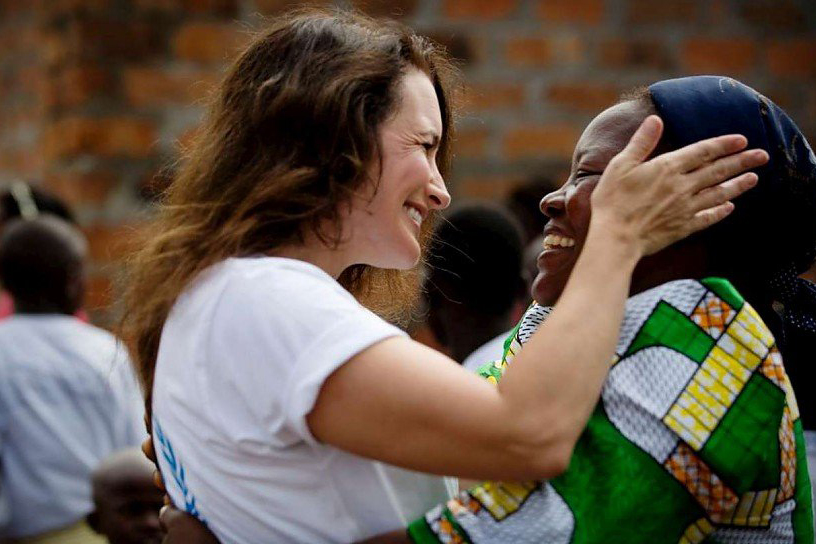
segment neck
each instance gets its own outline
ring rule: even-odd
[[[706,252],[700,244],[688,243],[680,243],[669,247],[655,254],[642,258],[634,270],[630,290],[630,296],[644,291],[670,281],[681,279],[699,279],[710,275]]]
[[[678,244],[656,254],[642,259],[638,264],[633,275],[630,296],[664,283],[679,279],[700,279],[711,276],[721,276],[730,281],[750,305],[758,312],[777,338],[781,331],[780,318],[772,308],[773,300],[763,281],[758,282],[750,274],[729,273],[725,271],[720,272],[713,268],[707,253],[702,244],[691,243]]]
[[[271,256],[291,258],[307,262],[316,266],[337,280],[346,268],[354,264],[345,254],[342,247],[333,248],[328,246],[310,231],[302,243],[294,243],[276,248],[268,253]]]

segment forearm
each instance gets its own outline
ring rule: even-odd
[[[592,224],[586,243],[555,310],[519,353],[499,384],[500,391],[512,416],[507,416],[519,433],[535,433],[542,447],[571,451],[596,404],[614,352],[633,270],[640,255],[634,244],[610,231],[610,224],[599,221]]]
[[[591,228],[586,244],[556,310],[525,345],[495,389],[432,350],[400,338],[380,343],[341,367],[325,382],[315,410],[309,416],[310,429],[323,441],[365,457],[371,457],[414,470],[479,479],[550,479],[566,469],[572,449],[598,398],[616,343],[631,274],[638,254],[627,241],[617,239],[601,222]]]

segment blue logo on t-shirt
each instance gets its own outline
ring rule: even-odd
[[[197,509],[195,497],[189,489],[186,484],[184,467],[180,459],[176,456],[171,443],[164,433],[157,419],[153,417],[154,436],[158,441],[161,451],[162,456],[169,466],[173,480],[183,495],[184,503],[183,507],[186,512],[194,516],[206,525],[206,521]]]

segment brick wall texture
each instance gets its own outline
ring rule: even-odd
[[[585,123],[629,88],[680,75],[711,73],[733,76],[762,91],[785,108],[812,140],[816,140],[816,3],[812,0],[346,0],[337,4],[400,19],[443,44],[460,60],[468,88],[460,119],[454,167],[448,182],[454,197],[500,198],[528,178],[541,175],[556,184],[564,177],[571,150]],[[203,98],[219,78],[228,59],[264,20],[299,2],[277,0],[0,0],[0,184],[17,178],[29,179],[61,195],[74,207],[91,243],[92,262],[89,308],[104,323],[115,277],[132,233],[149,217],[151,197],[170,178],[179,150],[201,120]]]

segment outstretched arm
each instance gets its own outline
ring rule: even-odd
[[[326,380],[308,420],[311,431],[321,441],[362,456],[421,471],[477,479],[552,479],[566,468],[573,448],[598,398],[619,330],[632,272],[639,258],[725,217],[733,206],[727,201],[755,184],[755,174],[737,175],[768,160],[764,152],[740,152],[747,144],[742,136],[716,137],[644,162],[660,138],[662,122],[651,115],[636,132],[627,148],[610,163],[593,195],[593,212],[587,242],[555,311],[518,356],[497,388],[479,379],[443,355],[402,337],[382,341],[352,358]]]
[[[626,185],[626,177],[649,153],[659,137],[660,123],[653,119],[644,124],[621,159],[613,163],[593,196],[594,214],[587,245],[559,304],[559,308],[523,350],[530,356],[518,356],[499,388],[493,388],[443,357],[406,342],[406,351],[391,355],[404,362],[384,363],[389,371],[377,374],[379,356],[387,358],[393,348],[381,344],[355,358],[364,363],[347,377],[336,375],[352,366],[347,363],[328,381],[310,418],[311,429],[320,437],[341,447],[351,435],[341,422],[341,437],[319,429],[333,425],[325,410],[333,405],[344,418],[350,414],[343,409],[352,408],[351,420],[366,423],[383,436],[389,435],[382,425],[394,427],[392,449],[369,456],[401,459],[414,455],[411,434],[400,433],[402,423],[391,420],[391,411],[362,413],[353,406],[358,402],[367,407],[388,407],[389,396],[411,400],[407,407],[418,409],[411,419],[419,417],[431,427],[441,427],[440,442],[429,446],[434,450],[447,450],[453,441],[458,448],[467,448],[462,429],[476,427],[477,434],[512,439],[512,433],[524,434],[526,424],[534,438],[536,427],[546,427],[538,417],[520,417],[517,424],[504,419],[509,412],[493,413],[483,410],[471,417],[448,413],[447,404],[455,407],[457,402],[486,402],[491,406],[499,406],[520,389],[516,411],[538,403],[540,396],[574,416],[561,439],[573,445],[598,397],[617,334],[632,267],[641,254],[653,252],[689,233],[714,223],[731,211],[727,201],[754,184],[751,175],[738,176],[721,185],[717,182],[767,160],[747,152],[728,156],[744,147],[744,138],[726,137],[700,143],[639,166],[652,168],[633,172],[641,176],[665,176],[674,171],[657,190],[677,191],[674,200],[683,200],[688,207],[680,214],[650,217],[649,212],[657,209],[641,201],[646,211],[620,210],[624,220],[615,217],[615,197],[637,199],[638,178]],[[165,543],[211,544],[218,541],[198,520],[170,506],[162,512],[162,521],[168,533]],[[364,542],[375,544],[410,542],[404,530],[399,530]],[[521,442],[508,443],[509,456],[522,457],[537,446],[533,438],[516,451],[511,448]],[[370,363],[376,376],[381,377],[380,389],[371,390],[362,371]],[[672,186],[681,171],[689,184],[683,190]],[[378,398],[370,401],[358,395],[362,386]],[[663,220],[665,224],[651,232],[643,232],[651,222]],[[532,380],[540,390],[526,395],[527,379]],[[596,312],[600,295],[608,306],[607,312]],[[492,428],[492,421],[510,429],[503,433]],[[558,408],[536,412],[554,418]],[[471,468],[480,474],[490,473],[480,464]],[[496,449],[496,443],[482,437],[488,449]],[[454,384],[467,383],[470,396]],[[155,461],[148,439],[145,452]],[[414,420],[406,429],[417,434]],[[475,456],[472,450],[460,458],[468,459]],[[429,357],[431,364],[415,365]],[[441,460],[459,466],[457,459]],[[640,246],[634,242],[640,229]],[[535,357],[547,364],[536,366]],[[453,438],[443,435],[452,428]],[[559,385],[572,386],[568,393]],[[517,384],[506,385],[511,376]],[[404,464],[413,465],[410,458]]]

